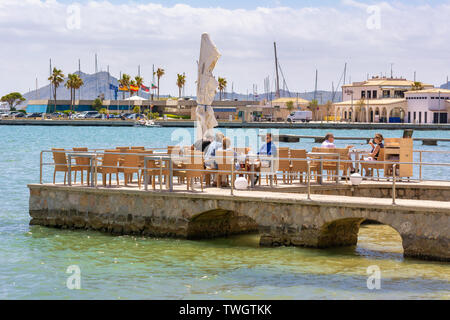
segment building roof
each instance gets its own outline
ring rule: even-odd
[[[374,99],[364,100],[366,105],[368,104],[370,106],[375,105],[373,106],[395,104],[399,103],[406,102],[406,99],[402,98],[395,98],[389,99],[391,98],[387,98],[385,99]],[[347,106],[352,104],[352,101],[348,100],[350,101],[339,102],[341,103],[335,103],[334,106]],[[356,106],[359,100],[353,100],[353,105]],[[369,101],[368,103],[366,102]]]
[[[400,86],[398,87],[412,86],[414,83],[414,81],[403,79],[378,78],[373,78],[362,82],[352,83],[354,84],[343,85],[343,87],[351,87],[370,86]],[[425,87],[433,87],[433,85],[421,83]]]
[[[290,97],[289,98],[285,97],[286,98],[279,98],[272,101],[272,104],[281,103],[286,103],[290,101],[292,101],[296,104],[298,100],[298,103],[303,104],[308,104],[311,102],[308,100],[302,99],[302,98]]]
[[[450,90],[446,89],[436,88],[429,88],[431,89],[417,90],[413,91],[413,90],[405,92],[405,94],[409,94],[426,93],[445,93],[450,94]]]

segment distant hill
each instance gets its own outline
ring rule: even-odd
[[[450,89],[450,81],[448,82],[447,83],[440,86],[441,89]]]
[[[108,76],[108,72],[100,72],[93,74],[79,73],[78,71],[74,74],[79,74],[83,80],[84,84],[81,89],[81,99],[86,100],[92,100],[98,97],[102,92],[105,96],[105,100],[114,99],[114,92],[108,88],[110,83],[118,87],[118,79],[112,76]],[[50,92],[50,86],[47,85],[22,95],[27,99],[20,106],[26,106],[29,100],[40,100],[53,99],[53,93]],[[248,100],[253,101],[253,100],[260,101],[269,97],[275,98],[273,91],[270,95],[261,93],[256,97],[252,94],[247,95],[239,93],[233,93],[227,92],[223,98],[228,99]],[[61,84],[57,91],[57,100],[70,100],[70,91]],[[332,101],[332,92],[328,91],[317,91],[317,100],[321,103],[325,103],[329,100]],[[308,100],[312,100],[314,96],[314,92],[305,92],[303,93],[298,93],[299,98]],[[281,90],[281,97],[297,97],[297,93]],[[341,101],[342,97],[341,92],[336,92],[334,102]],[[142,91],[138,94],[144,98],[150,99],[150,94]],[[80,92],[77,89],[76,98],[78,100]],[[122,93],[120,91],[117,98],[122,99]],[[216,96],[217,101],[219,98],[219,92]],[[161,97],[167,97],[167,95],[165,96],[161,95]],[[190,98],[196,99],[196,96]],[[126,93],[124,97],[128,97]]]

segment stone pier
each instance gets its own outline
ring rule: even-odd
[[[30,184],[30,202],[29,211],[32,218],[30,224],[61,228],[97,230],[114,234],[123,234],[192,239],[209,238],[244,233],[259,232],[261,236],[260,244],[264,246],[274,246],[287,245],[323,248],[338,246],[356,246],[360,223],[367,219],[391,226],[401,235],[405,256],[431,260],[450,261],[450,202],[407,200],[398,200],[397,205],[392,205],[390,199],[321,195],[313,195],[313,201],[307,200],[305,194],[280,193],[257,191],[236,191],[234,196],[230,195],[229,190],[217,189],[208,189],[203,193],[178,191],[170,193],[121,188],[93,188]]]

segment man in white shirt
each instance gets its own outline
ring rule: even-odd
[[[336,146],[334,143],[334,135],[331,133],[327,133],[325,137],[325,141],[322,143],[321,147],[324,148],[328,148],[332,149],[337,147]],[[356,172],[355,170],[352,162],[349,163],[351,174],[352,174]],[[350,149],[354,148],[354,146],[352,145],[350,145],[345,148]],[[352,160],[350,154],[349,154],[348,158],[343,160]]]
[[[325,137],[325,142],[324,140],[321,146],[323,148],[336,148],[335,144],[334,143],[334,135],[331,133],[327,133]]]

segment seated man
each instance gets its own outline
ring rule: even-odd
[[[209,144],[205,150],[204,156],[205,166],[209,168],[212,168],[217,169],[217,165],[215,161],[215,156],[218,149],[222,148],[222,142],[224,138],[224,136],[221,132],[217,132],[215,135],[214,141]]]
[[[272,141],[272,135],[273,134],[269,133],[266,136],[266,143],[262,145],[258,153],[257,154],[261,156],[271,156],[276,157],[277,155],[277,150],[275,145]],[[266,167],[266,168],[270,167],[270,161],[266,160],[262,160],[255,163],[255,170],[259,172],[261,167]],[[254,183],[255,184],[257,183],[259,179],[259,175],[256,175]]]

